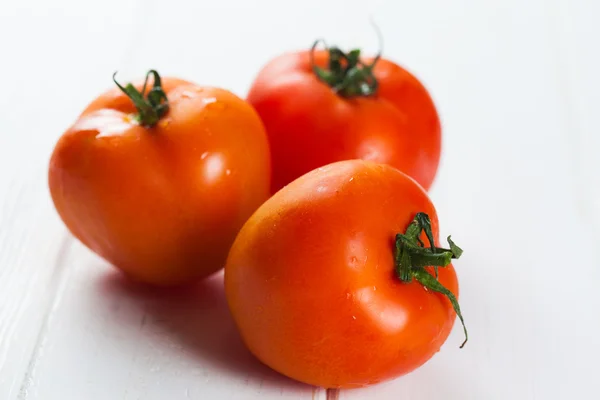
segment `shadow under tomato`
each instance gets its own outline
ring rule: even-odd
[[[120,302],[127,302],[129,307],[133,306],[140,314],[139,318],[132,318],[131,323],[144,329],[159,333],[161,337],[167,337],[168,342],[173,343],[185,353],[198,358],[201,364],[209,363],[220,374],[230,374],[247,382],[260,382],[261,386],[272,384],[279,390],[285,388],[292,390],[306,390],[307,386],[280,375],[263,364],[250,353],[241,340],[228,309],[223,286],[223,274],[219,273],[193,286],[167,289],[153,288],[133,282],[117,272],[109,272],[100,282],[103,297]]]

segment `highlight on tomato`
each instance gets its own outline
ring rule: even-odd
[[[463,324],[466,344],[467,335],[458,301],[458,280],[450,260],[461,257],[462,251],[448,236],[448,248],[439,247],[439,225],[435,208],[424,189],[405,174],[390,166],[361,160],[350,160],[333,163],[305,174],[276,193],[257,210],[240,231],[231,249],[225,269],[225,286],[229,307],[243,339],[250,351],[260,360],[280,373],[302,382],[328,388],[352,388],[378,383],[410,372],[430,359],[447,339],[457,315]]]
[[[318,41],[308,50],[284,54],[272,60],[260,71],[249,92],[247,98],[257,111],[264,122],[270,143],[273,169],[272,193],[300,176],[318,167],[337,161],[349,159],[362,159],[391,165],[408,174],[428,191],[436,175],[441,153],[441,132],[439,116],[429,92],[415,76],[399,65],[378,54],[374,57],[363,57],[360,48],[346,52],[335,46],[317,49]]]
[[[58,213],[72,234],[84,244],[134,279],[156,285],[170,285],[181,284],[205,277],[223,267],[230,247],[243,223],[269,195],[270,159],[267,138],[260,118],[248,103],[224,89],[205,87],[177,78],[161,78],[158,72],[151,70],[144,81],[122,86],[115,80],[116,86],[93,101],[58,141],[51,157],[48,176],[51,196]]]

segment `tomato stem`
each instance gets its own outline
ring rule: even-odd
[[[417,213],[407,228],[404,234],[397,234],[395,244],[395,254],[396,274],[402,282],[409,283],[414,279],[426,288],[435,292],[443,294],[448,298],[461,322],[464,330],[465,339],[460,348],[464,347],[468,340],[468,334],[457,298],[452,292],[441,284],[438,279],[438,267],[445,267],[450,264],[452,259],[458,259],[464,251],[452,241],[449,235],[447,239],[450,249],[435,246],[429,215],[422,213]],[[429,247],[426,247],[419,237],[423,231],[429,242]],[[435,276],[428,272],[424,267],[433,267]]]
[[[330,86],[336,93],[344,97],[371,96],[376,94],[378,87],[378,82],[373,73],[374,67],[381,57],[383,40],[380,32],[376,25],[374,25],[380,42],[380,49],[378,53],[371,63],[367,65],[360,58],[361,49],[354,49],[346,53],[336,46],[328,47],[324,40],[320,39],[316,40],[311,47],[310,54],[312,69],[318,79]],[[328,68],[323,68],[319,67],[315,64],[314,55],[315,50],[319,43],[323,43],[329,54]]]
[[[118,72],[113,73],[113,80],[120,90],[130,98],[138,111],[134,118],[142,125],[148,127],[152,127],[159,121],[161,117],[165,115],[169,108],[169,103],[166,94],[163,90],[159,73],[154,70],[150,70],[146,75],[143,87],[141,92],[136,89],[130,82],[124,87],[116,81],[115,77]],[[153,75],[153,85],[146,96],[146,88],[150,75]]]

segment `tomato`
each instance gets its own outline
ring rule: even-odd
[[[243,223],[269,195],[270,160],[267,137],[259,117],[249,104],[226,90],[200,86],[177,78],[163,78],[151,70],[154,83],[132,85],[112,89],[101,95],[86,108],[78,119],[62,136],[55,147],[49,166],[49,188],[57,211],[68,228],[82,243],[136,280],[158,285],[176,285],[204,277],[223,267],[230,247]]]
[[[274,59],[262,69],[251,88],[247,98],[259,113],[265,125],[270,140],[273,170],[272,193],[296,178],[320,166],[347,159],[362,159],[389,164],[408,174],[428,190],[433,182],[440,159],[441,143],[440,121],[434,104],[426,89],[415,76],[391,61],[377,57],[360,60],[360,52],[356,50],[347,54],[335,47],[320,51],[314,50],[285,54]]]
[[[331,164],[304,175],[278,192],[261,206],[245,224],[233,245],[225,269],[225,288],[230,309],[244,341],[252,353],[264,363],[283,374],[309,384],[330,388],[352,388],[376,383],[408,373],[430,359],[447,339],[457,314],[462,318],[456,297],[458,288],[457,276],[450,262],[462,252],[449,238],[450,249],[431,247],[438,239],[438,221],[435,208],[424,190],[409,177],[392,167],[361,160],[350,160]],[[440,270],[438,280],[433,267]]]

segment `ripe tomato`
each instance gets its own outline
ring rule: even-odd
[[[230,309],[246,345],[261,361],[283,374],[309,384],[331,388],[347,388],[365,386],[405,374],[421,365],[436,353],[449,335],[457,313],[462,318],[456,298],[459,283],[449,259],[458,257],[462,251],[450,241],[451,249],[431,248],[430,239],[437,242],[438,222],[435,209],[424,190],[406,175],[389,166],[360,160],[352,160],[334,163],[308,173],[282,189],[262,205],[244,225],[232,247],[225,269],[225,287]],[[439,269],[439,279],[435,279],[434,265],[447,267]]]
[[[175,78],[162,79],[152,70],[154,84],[147,94],[140,83],[110,90],[94,100],[59,140],[52,155],[49,168],[49,186],[56,209],[69,230],[88,247],[135,279],[157,285],[178,284],[204,277],[223,267],[227,253],[238,231],[249,216],[269,196],[270,164],[267,138],[261,121],[250,105],[230,92],[221,89],[204,87]]]
[[[440,121],[432,99],[418,79],[397,64],[379,57],[360,60],[358,50],[346,53],[334,47],[318,51],[314,50],[282,55],[268,63],[259,74],[249,92],[248,100],[256,109],[264,122],[270,142],[273,170],[272,193],[310,170],[337,161],[359,158],[392,165],[412,177],[428,191],[435,177],[440,157],[441,143]]]

